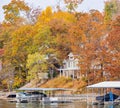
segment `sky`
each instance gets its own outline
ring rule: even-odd
[[[92,9],[96,9],[100,11],[101,12],[103,12],[104,8],[104,1],[106,0],[85,0],[81,3],[83,4],[80,4],[77,10],[77,11],[86,12],[87,12]],[[29,6],[34,8],[37,7],[35,8],[40,7],[42,9],[44,9],[48,6],[50,6],[54,9],[57,4],[58,4],[59,0],[24,0]],[[11,0],[0,0],[0,21],[1,23],[4,19],[4,12],[2,8],[3,5],[8,5],[6,4],[10,3]],[[63,9],[65,9],[65,4],[64,6],[63,2],[61,2],[60,5],[62,8]]]

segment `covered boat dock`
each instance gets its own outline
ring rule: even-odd
[[[109,98],[110,98],[109,102],[106,102],[105,98],[106,94],[106,89],[120,89],[120,81],[106,81],[102,82],[95,84],[87,86],[87,94],[88,94],[89,90],[90,89],[92,89],[92,94],[94,94],[94,89],[102,89],[103,91],[103,98],[104,96],[103,100],[104,99],[102,103],[102,104],[109,103],[113,103],[114,105],[114,99],[115,101],[114,96],[114,95],[110,90],[109,94]],[[95,102],[94,98],[98,96],[97,95],[93,95],[92,98],[91,102],[92,100],[92,104],[97,104],[97,102]],[[88,96],[88,95],[87,96],[87,103],[89,103]],[[101,98],[100,95],[99,97]],[[119,95],[118,98],[120,97]],[[99,102],[98,101],[98,103],[99,103]]]
[[[42,99],[36,99],[42,103],[67,103],[72,101],[70,101],[65,99],[64,94],[65,91],[72,91],[72,89],[62,88],[21,88],[17,90],[19,91],[30,92],[34,92],[32,91],[36,92],[40,92],[46,94],[47,92],[47,96],[40,98]],[[55,93],[56,91],[60,91],[60,96],[56,96]],[[18,97],[19,100],[17,101],[21,100],[20,101],[23,99]],[[29,98],[30,101],[32,101],[32,98]]]

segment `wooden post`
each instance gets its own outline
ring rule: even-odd
[[[87,89],[87,106],[88,104],[88,87]]]
[[[93,87],[92,90],[92,106],[94,102],[93,101],[94,96],[93,93]]]
[[[69,77],[69,71],[67,71],[67,77]]]
[[[72,72],[73,74],[73,80],[74,78],[74,71]]]
[[[64,72],[63,70],[62,76],[64,76]]]

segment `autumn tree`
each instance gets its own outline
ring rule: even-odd
[[[38,19],[38,21],[35,26],[37,31],[37,29],[39,30],[35,33],[37,33],[34,37],[34,42],[39,47],[39,51],[40,55],[41,53],[48,56],[48,60],[47,61],[49,65],[48,70],[51,71],[53,70],[56,71],[56,66],[58,69],[59,65],[59,62],[62,61],[61,58],[64,58],[68,53],[70,51],[69,46],[66,42],[65,36],[68,32],[68,25],[69,25],[75,21],[75,16],[69,13],[60,11],[58,12],[53,12],[50,7],[48,7],[42,12]]]
[[[42,50],[45,49],[45,51],[46,51],[48,55],[52,54],[56,55],[57,58],[62,58],[64,54],[64,58],[68,53],[69,51],[70,53],[70,48],[66,39],[66,36],[65,36],[68,32],[68,31],[70,24],[75,22],[76,20],[74,16],[75,15],[69,14],[71,13],[61,11],[57,12],[53,12],[50,7],[47,7],[41,14],[38,18],[38,21],[36,25],[37,29],[41,24],[41,29],[45,27],[47,27],[47,28],[49,32],[45,35],[48,35],[43,37],[50,43],[48,44],[41,44],[46,46],[42,46]],[[45,28],[44,30],[46,30]]]
[[[13,89],[11,88],[15,87],[13,86],[15,82],[14,79],[14,68],[11,63],[7,63],[7,64],[3,66],[3,68],[0,72],[0,80],[3,87],[2,89],[6,89],[5,88],[9,90],[9,91]]]
[[[58,58],[62,60],[65,56],[66,58],[67,54],[71,51],[70,45],[69,47],[69,42],[66,37],[66,36],[68,33],[69,27],[72,26],[72,25],[76,20],[73,14],[72,14],[65,12],[59,11],[61,12],[54,13],[53,17],[49,24],[50,25],[50,29],[52,34],[51,34],[54,39],[54,43],[52,47],[54,48],[57,55],[57,59]]]
[[[48,56],[48,61],[47,61],[49,65],[49,71],[53,70],[56,71],[56,66],[58,69],[60,61],[70,52],[70,48],[68,43],[66,39],[66,35],[68,32],[68,31],[70,24],[75,22],[76,21],[75,16],[69,13],[60,11],[58,12],[53,12],[50,7],[47,7],[41,14],[38,18],[38,21],[35,26],[37,31],[35,36],[34,37],[34,43],[38,46],[40,55],[41,53]]]
[[[33,37],[32,32],[33,34],[32,28],[33,27],[29,26],[25,25],[27,26],[23,26],[11,33],[11,36],[9,42],[8,41],[4,48],[5,52],[4,53],[4,64],[8,63],[12,63],[11,64],[14,68],[15,79],[23,83],[25,82],[26,74],[25,75],[26,71],[26,59],[29,52],[33,52],[32,46],[31,48],[30,47],[32,44],[32,35]],[[29,50],[30,48],[31,50]],[[19,82],[18,84],[20,84]],[[17,84],[16,86],[18,86]]]
[[[22,20],[21,15],[23,13],[29,11],[30,8],[26,5],[24,1],[20,0],[12,0],[8,5],[4,5],[3,7],[5,16],[5,20],[7,23],[11,23],[14,24],[12,23],[16,24],[14,23],[19,20],[19,21]]]
[[[113,19],[118,15],[120,14],[120,6],[119,8],[120,4],[120,1],[116,0],[110,0],[105,2],[105,7],[104,11],[105,15],[104,20],[106,24],[110,24]]]
[[[67,4],[67,6],[66,6],[68,10],[68,12],[74,12],[76,8],[77,8],[80,3],[82,3],[83,0],[64,0],[65,4]]]
[[[112,29],[109,34],[107,38],[108,42],[109,50],[110,55],[111,55],[110,59],[110,63],[107,68],[108,71],[110,72],[111,78],[115,79],[119,79],[120,77],[118,73],[120,73],[119,69],[120,71],[119,65],[120,67],[120,16],[118,16],[112,23]]]
[[[53,11],[51,7],[49,6],[47,7],[46,8],[46,9],[42,11],[40,15],[38,17],[38,23],[41,24],[39,23],[44,24],[49,24],[47,23],[51,20],[53,13]]]
[[[19,28],[19,27],[24,25],[25,23],[26,22],[24,16],[25,18],[25,13],[29,11],[30,9],[31,8],[27,6],[24,1],[18,0],[10,0],[12,1],[8,4],[3,6],[5,16],[5,20],[3,21],[2,26],[3,30],[2,28],[2,33],[0,35],[1,38],[3,38],[3,44],[5,44],[7,46],[11,40],[11,36],[12,32]]]
[[[13,25],[6,23],[8,24],[4,23],[3,22],[0,35],[1,47],[4,51],[4,54],[1,59],[2,59],[2,74],[1,75],[4,79],[1,80],[3,85],[5,86],[3,87],[8,87],[9,89],[8,85],[9,87],[9,83],[5,82],[8,81],[10,78],[9,79],[10,75],[11,74],[11,75],[14,74],[14,72],[15,68],[11,62],[8,58],[8,54],[10,58],[11,54],[10,56],[8,52],[7,56],[6,53],[7,47],[10,52],[11,46],[10,45],[12,36],[12,32],[18,28],[19,27],[16,27]],[[12,83],[14,83],[14,77],[11,77],[12,79]],[[10,73],[9,74],[9,70],[12,70],[12,74]],[[10,63],[11,66],[9,66]]]
[[[104,36],[105,31],[105,27],[103,21],[103,17],[101,13],[95,10],[91,10],[90,13],[82,14],[81,15],[78,19],[76,23],[70,27],[72,28],[69,29],[69,33],[68,37],[71,43],[71,47],[73,52],[79,55],[79,59],[80,65],[81,70],[79,70],[83,73],[84,73],[88,80],[90,80],[89,77],[90,79],[89,75],[92,74],[93,74],[94,69],[92,65],[93,65],[97,57],[97,55],[96,54],[99,49],[100,45],[100,40],[102,36]],[[92,76],[91,78],[93,78]]]
[[[1,29],[0,34],[0,49],[2,49],[4,45],[3,46],[4,42],[4,38],[2,37],[3,27],[1,23],[0,26],[0,31]]]
[[[15,80],[17,80],[23,83],[24,81],[25,83],[26,75],[26,71],[28,70],[26,66],[26,61],[29,54],[34,54],[35,52],[39,52],[41,54],[47,54],[48,50],[50,51],[49,47],[51,43],[52,38],[50,38],[50,30],[48,26],[43,23],[38,21],[38,22],[33,25],[25,24],[18,27],[14,28],[14,25],[10,24],[9,28],[13,27],[14,29],[14,31],[10,31],[10,35],[6,35],[9,36],[9,41],[6,41],[6,44],[4,48],[5,50],[5,61],[8,61],[14,66],[15,70]],[[4,27],[8,25],[7,23]],[[22,84],[18,83],[16,83],[20,85]],[[48,18],[47,16],[46,18]],[[17,84],[16,86],[18,86]]]
[[[47,7],[44,11],[38,10],[34,11],[30,11],[28,6],[22,1],[18,1],[12,0],[10,4],[9,4],[4,7],[6,15],[6,19],[5,23],[1,24],[0,27],[1,31],[0,32],[0,43],[1,41],[0,47],[4,49],[4,55],[3,59],[6,66],[10,64],[9,69],[14,71],[14,81],[17,82],[13,86],[18,87],[25,83],[27,77],[30,81],[32,79],[39,78],[39,73],[49,72],[56,71],[60,66],[64,58],[72,51],[73,53],[78,55],[79,61],[80,71],[83,76],[84,74],[84,79],[90,83],[95,80],[96,82],[105,80],[108,74],[114,77],[118,74],[114,72],[119,70],[119,46],[119,17],[113,22],[112,29],[110,33],[106,32],[106,26],[104,22],[104,18],[103,14],[96,10],[92,10],[88,13],[76,13],[60,11],[54,12],[51,7]],[[20,14],[24,11],[28,16],[26,17],[28,22],[26,23],[23,21],[27,21]],[[66,3],[76,3],[77,6],[80,1],[72,1],[66,0]],[[3,82],[7,81],[5,78]],[[8,18],[7,20],[7,16],[9,16]],[[70,8],[73,9],[75,8]],[[52,79],[52,74],[51,77]]]

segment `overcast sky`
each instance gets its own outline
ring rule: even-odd
[[[104,1],[106,0],[85,0],[82,2],[83,3],[79,5],[78,10],[79,11],[86,12],[87,10],[87,12],[92,9],[96,9],[102,12],[104,8]],[[25,0],[26,4],[27,2],[29,6],[34,7],[38,7],[38,5],[41,9],[45,9],[47,7],[45,6],[50,6],[54,9],[57,4],[59,0]],[[4,18],[4,16],[2,6],[7,4],[12,0],[0,0],[0,22],[2,22]],[[60,4],[63,10],[64,8],[65,10],[65,5],[63,5],[62,1],[61,4]]]

